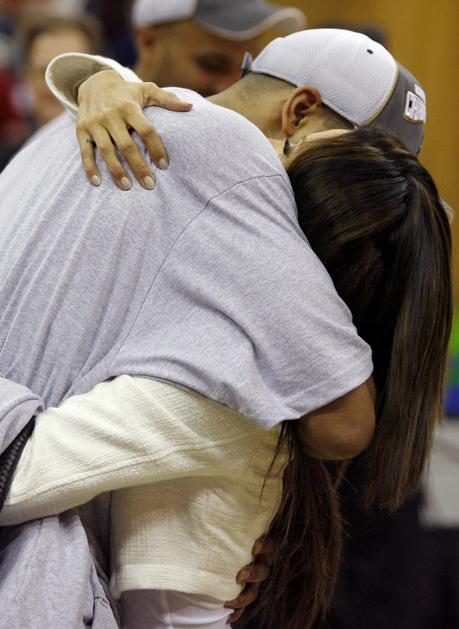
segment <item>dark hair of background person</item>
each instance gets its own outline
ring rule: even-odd
[[[451,277],[451,235],[448,220],[432,178],[415,156],[385,130],[361,128],[331,140],[308,143],[293,156],[288,169],[298,208],[300,225],[315,252],[327,269],[339,294],[349,308],[360,336],[371,346],[373,354],[377,425],[373,441],[365,455],[369,467],[364,494],[364,506],[395,509],[417,489],[431,449],[434,429],[442,415],[442,393],[452,314]],[[332,595],[340,560],[341,540],[341,519],[336,491],[340,465],[333,471],[331,466],[305,455],[297,422],[285,422],[278,448],[288,447],[290,462],[285,474],[282,503],[267,533],[279,541],[269,582],[248,626],[266,629],[307,629],[320,626]]]
[[[36,129],[57,116],[63,111],[62,106],[53,98],[46,85],[45,78],[45,70],[47,65],[56,54],[78,50],[87,53],[96,53],[103,48],[100,25],[97,19],[89,16],[64,17],[55,15],[43,8],[39,9],[30,8],[19,21],[16,28],[17,42],[14,57],[14,65],[17,75],[21,80],[19,90],[15,88],[12,80],[10,90],[11,111],[16,111],[21,124],[16,126],[16,132],[0,138],[0,172]]]
[[[114,58],[125,66],[133,67],[137,60],[137,53],[134,42],[134,36],[131,19],[133,0],[125,0],[118,2],[111,0],[89,0],[87,4],[89,12],[97,17],[102,25],[103,33],[106,44],[105,55]]]
[[[20,53],[23,63],[27,62],[30,51],[36,38],[45,33],[54,33],[68,30],[77,31],[84,35],[87,39],[89,44],[89,49],[93,51],[93,54],[97,54],[103,51],[103,39],[100,25],[97,19],[87,15],[76,16],[72,17],[64,17],[40,12],[32,13],[26,17],[19,24],[17,33],[20,45]]]

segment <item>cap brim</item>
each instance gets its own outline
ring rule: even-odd
[[[418,83],[416,78],[402,65],[398,63],[398,76],[392,92],[382,108],[374,118],[363,125],[380,125],[392,131],[413,153],[418,154],[421,149],[423,141],[425,128],[425,94],[421,100],[417,95],[415,91],[420,90],[424,94]],[[418,100],[423,107],[422,114],[417,120],[415,116],[408,116],[407,101],[408,96]]]
[[[246,6],[240,11],[235,11],[229,2],[211,16],[207,15],[200,15],[199,8],[193,19],[213,33],[225,39],[236,40],[246,40],[257,36],[270,28],[275,27],[279,35],[287,35],[305,28],[307,22],[305,14],[299,9],[292,7],[286,8],[271,4],[258,4],[251,6]]]

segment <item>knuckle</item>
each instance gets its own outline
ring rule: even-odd
[[[136,173],[136,177],[140,180],[144,180],[148,177],[152,177],[152,173],[150,171],[143,168],[133,168],[134,172]]]
[[[130,164],[129,164],[132,169],[135,170],[136,173],[141,176],[146,176],[150,175],[151,177],[151,173],[150,171],[144,162],[139,159],[134,159],[136,160],[131,160]]]
[[[107,144],[102,144],[98,147],[101,155],[105,157],[110,156],[114,151],[113,147],[111,145]]]
[[[110,166],[110,171],[114,178],[118,180],[119,180],[126,176],[126,174],[123,168],[119,166],[113,165],[114,166]]]
[[[81,156],[84,163],[92,165],[94,163],[93,154],[89,151],[91,150],[84,150],[82,151],[81,152]]]
[[[101,114],[92,120],[89,128],[97,126],[107,127],[110,122],[112,118],[112,114],[111,114],[107,112]]]
[[[131,101],[127,100],[123,101],[119,104],[118,111],[122,113],[124,116],[128,116],[133,110],[137,110],[137,106]]]
[[[89,116],[85,119],[84,124],[85,129],[89,131],[95,127],[97,127],[101,125],[102,116],[100,115],[96,115],[98,116]]]
[[[126,154],[132,154],[136,152],[136,147],[133,141],[126,140],[121,142],[118,145],[119,150],[123,153]]]
[[[154,127],[150,125],[146,125],[144,126],[140,126],[139,129],[139,134],[144,138],[148,140],[153,141],[157,139],[157,135],[156,131]]]
[[[118,108],[114,106],[110,106],[105,108],[96,115],[92,117],[92,122],[95,124],[100,124],[105,125],[112,121],[115,116],[116,118],[119,114],[119,106]]]
[[[155,160],[158,160],[163,157],[167,157],[165,151],[163,147],[160,143],[156,143],[154,142],[149,145],[149,151],[152,156]]]
[[[93,153],[93,148],[92,144],[89,143],[85,141],[81,143],[80,147],[80,151],[81,155],[87,156],[91,156]]]
[[[161,90],[157,84],[153,82],[147,82],[143,84],[144,86],[144,90],[150,94],[151,95],[155,95],[162,91]]]

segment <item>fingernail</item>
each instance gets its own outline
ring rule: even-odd
[[[144,178],[143,183],[144,187],[149,190],[151,190],[155,188],[155,183],[152,177],[150,176],[148,176]]]
[[[158,164],[159,168],[162,170],[167,170],[169,165],[167,161],[163,158],[162,157]]]
[[[123,190],[129,190],[132,188],[132,184],[130,180],[126,177],[123,177],[120,182],[120,185]]]
[[[101,184],[101,180],[99,176],[95,175],[94,174],[91,178],[91,182],[94,186],[98,186]]]

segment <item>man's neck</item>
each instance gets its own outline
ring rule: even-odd
[[[273,134],[273,123],[272,116],[268,114],[266,110],[261,106],[254,107],[253,102],[243,97],[236,84],[226,90],[207,99],[214,104],[230,109],[241,115],[247,119],[260,129],[263,133],[269,137],[276,137]]]

